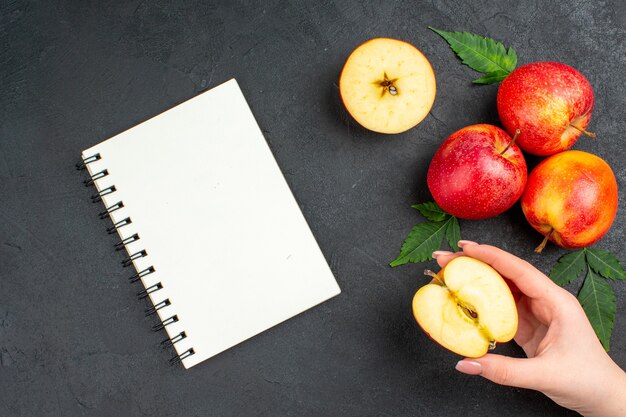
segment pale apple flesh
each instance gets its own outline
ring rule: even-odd
[[[436,91],[435,76],[431,65],[424,55],[413,46],[400,40],[385,38],[375,38],[363,44],[353,51],[344,65],[339,84],[342,100],[351,116],[360,124],[370,130],[382,133],[400,133],[412,128],[424,119],[432,107]]]
[[[518,326],[518,319],[516,305],[510,289],[500,274],[490,266],[478,260],[464,256],[451,260],[431,283],[424,286],[415,294],[412,307],[415,319],[425,332],[434,340],[447,349],[462,356],[475,358],[483,356],[498,343],[508,342],[514,337]]]

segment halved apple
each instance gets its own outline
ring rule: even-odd
[[[367,129],[381,133],[401,133],[415,126],[425,118],[434,103],[436,88],[435,76],[431,64],[419,50],[410,44],[399,40],[387,38],[374,38],[356,48],[348,58],[341,74],[339,84],[342,100],[348,111],[355,120]]]
[[[462,256],[452,260],[437,274],[427,271],[434,279],[428,284],[419,289],[415,295],[412,304],[414,316],[420,326],[432,339],[453,352],[466,357],[481,357],[491,349],[495,348],[496,342],[508,342],[514,337],[518,326],[518,319],[516,305],[510,289],[499,273],[484,262],[466,256]]]

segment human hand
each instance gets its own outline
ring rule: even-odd
[[[438,250],[433,254],[440,266],[444,266],[456,256],[465,255],[478,259],[490,265],[508,280],[517,304],[519,320],[518,330],[513,340],[522,347],[528,358],[513,358],[496,354],[488,354],[480,358],[464,359],[458,362],[456,369],[463,373],[482,376],[499,384],[541,391],[558,404],[576,411],[585,416],[601,417],[626,416],[626,373],[615,364],[603,348],[578,301],[572,294],[555,284],[544,274],[522,259],[495,247],[461,240],[459,244],[463,251],[455,254]]]

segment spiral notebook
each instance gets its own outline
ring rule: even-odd
[[[91,199],[103,202],[105,209],[100,216],[113,220],[108,233],[118,233],[121,238],[115,249],[127,251],[128,258],[122,264],[135,269],[130,281],[140,281],[144,288],[137,296],[151,299],[152,307],[145,313],[158,316],[154,331],[166,330],[168,338],[163,343],[174,347],[176,354],[171,361],[180,362],[188,368],[338,294],[340,290],[256,122],[236,81],[232,79],[122,133],[84,151],[78,168],[86,168],[91,176],[85,183],[96,187],[97,193]]]

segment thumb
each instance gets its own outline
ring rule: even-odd
[[[542,373],[537,363],[537,359],[515,358],[494,354],[488,354],[480,358],[464,359],[458,362],[456,366],[457,370],[463,373],[473,375],[480,375],[498,384],[522,388],[541,390],[541,386],[544,382],[541,377]]]

